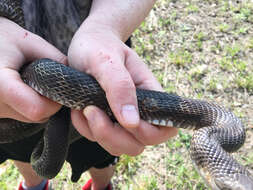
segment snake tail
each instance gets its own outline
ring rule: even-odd
[[[65,107],[59,111],[53,116],[51,118],[44,130],[44,135],[35,147],[32,153],[31,158],[31,165],[38,175],[48,179],[52,179],[58,174],[62,167],[64,163],[66,158],[69,145],[69,130],[70,122],[69,113],[70,115],[69,109]],[[55,135],[56,134],[61,138],[56,138]]]

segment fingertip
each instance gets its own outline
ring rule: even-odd
[[[97,107],[92,105],[86,107],[84,108],[82,113],[85,118],[86,118],[89,125],[89,126],[93,126],[95,127],[107,125],[112,125],[112,123],[111,121],[104,112]]]
[[[154,126],[160,131],[157,134],[158,139],[160,136],[160,142],[163,142],[171,138],[175,137],[178,133],[178,129],[174,127],[162,126]]]
[[[95,106],[89,105],[91,106],[88,106],[84,108],[82,113],[85,118],[86,118],[89,125],[90,126],[98,126],[95,124],[99,123],[96,121],[101,120],[100,123],[104,123],[106,122],[103,116],[103,114],[101,110]]]
[[[94,119],[94,115],[95,115],[94,111],[96,111],[96,107],[94,106],[88,106],[84,108],[83,111],[83,115],[89,120],[93,120]]]
[[[173,127],[156,126],[152,125],[147,122],[143,120],[141,120],[140,125],[141,126],[136,129],[130,130],[132,134],[144,144],[147,145],[154,145],[162,143],[173,137],[177,135],[178,129]]]
[[[178,133],[178,128],[177,128],[170,126],[164,126],[150,125],[152,126],[156,129],[158,130],[156,130],[157,132],[157,138],[159,138],[160,136],[161,142],[162,142],[177,135]],[[147,124],[149,125],[151,124]],[[154,133],[155,135],[155,132]]]
[[[110,120],[103,111],[98,108],[94,106],[87,106],[83,111],[83,113],[86,117],[95,139],[100,145],[113,155],[117,155],[118,156],[124,153],[133,156],[135,156],[141,153],[144,149],[144,145],[143,145],[138,141],[130,134],[117,123],[112,123]]]
[[[80,134],[85,137],[91,141],[95,141],[95,139],[92,132],[89,127],[88,124],[88,122],[81,111],[75,110],[71,110],[71,116],[72,122],[75,127]]]
[[[87,120],[88,124],[91,128],[92,131],[97,131],[97,129],[104,128],[104,126],[110,126],[112,125],[112,121],[110,120],[104,112],[97,107],[92,105],[86,107],[85,108],[82,113],[83,115]]]
[[[177,135],[178,133],[178,129],[174,127],[169,127],[169,138],[171,138]]]
[[[92,106],[87,106],[83,111],[83,115],[87,120],[88,126],[89,126],[95,140],[98,141],[108,141],[108,136],[109,138],[112,134],[109,132],[114,125],[112,122],[103,111],[98,108],[99,107],[94,106],[90,105]]]

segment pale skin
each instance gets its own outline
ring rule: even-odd
[[[26,62],[45,57],[50,58],[90,74],[96,78],[106,93],[107,98],[111,108],[120,124],[112,123],[103,111],[94,106],[90,106],[81,111],[72,110],[71,116],[73,124],[81,134],[90,140],[98,142],[100,145],[113,155],[119,156],[123,154],[127,154],[133,156],[140,154],[146,145],[155,145],[163,142],[177,133],[177,129],[153,126],[144,121],[139,118],[135,88],[141,88],[157,90],[162,90],[160,85],[137,54],[123,43],[138,26],[148,13],[155,2],[154,0],[93,0],[90,16],[85,20],[74,36],[69,48],[67,57],[54,47],[36,35],[29,32],[10,21],[0,17],[0,118],[11,118],[22,121],[29,122],[42,122],[46,120],[53,114],[60,109],[60,105],[40,96],[21,81],[18,72],[19,68]],[[91,168],[90,173],[93,180],[92,189],[97,190],[104,189],[109,182],[113,174],[114,167],[110,167],[100,170]],[[30,187],[38,185],[43,179],[36,175],[28,163],[15,162],[21,173],[24,177],[26,185]]]

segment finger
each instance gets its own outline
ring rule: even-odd
[[[29,120],[33,122],[39,122],[44,120],[48,118],[60,109],[60,105],[40,95],[32,89],[25,84],[24,84],[19,75],[16,71],[9,69],[0,69],[0,89],[1,101],[4,102],[14,110]]]
[[[170,138],[176,135],[178,130],[177,129],[172,127],[156,126],[151,125],[148,123],[142,120],[141,119],[140,125],[138,128],[130,129],[126,129],[129,130],[135,137],[135,138],[139,140],[142,144],[147,145],[154,145],[162,143],[166,141]]]
[[[119,123],[124,127],[130,127],[130,128],[138,126],[140,121],[139,116],[137,102],[136,93],[136,89],[134,83],[131,78],[131,77],[124,64],[124,57],[119,53],[115,53],[113,57],[105,53],[106,54],[100,53],[96,56],[96,59],[90,67],[89,71],[97,80],[105,91],[107,99],[112,110]]]
[[[9,106],[5,104],[0,103],[0,118],[9,118],[20,121],[28,123],[32,123],[32,121],[26,118],[22,115],[14,110]],[[48,119],[44,119],[46,120],[38,121],[38,123],[42,123],[46,121]]]
[[[2,51],[0,46],[1,54],[1,63],[0,67],[3,67],[4,63],[9,68],[15,69],[19,69],[25,62],[23,61],[30,62],[36,59],[43,58],[49,58],[62,63],[67,64],[67,57],[63,54],[56,48],[45,40],[38,36],[39,35],[34,34],[11,22],[7,19],[0,20],[0,25],[6,26],[0,30],[0,36],[3,36],[3,38],[0,38],[0,43],[4,44],[8,44],[6,48],[6,45]],[[8,59],[3,59],[3,57],[6,58]]]
[[[107,117],[105,113],[96,107],[94,106],[89,106],[84,109],[84,114],[87,119],[90,129],[91,130],[94,137],[99,144],[109,152],[113,155],[118,156],[122,154],[127,154],[133,156],[140,154],[144,149],[144,146],[138,141],[128,132],[117,124],[111,122],[111,120]]]
[[[95,137],[94,139],[92,132],[88,126],[88,123],[86,119],[81,111],[73,110],[71,110],[71,119],[73,124],[79,133],[83,136],[91,141],[95,141]]]
[[[30,32],[25,30],[25,38],[20,38],[18,41],[18,46],[25,57],[27,61],[33,61],[36,59],[43,58],[47,58],[52,59],[58,62],[62,63],[67,64],[67,57],[56,48],[45,40],[39,36]]]
[[[59,62],[66,63],[66,56],[47,42],[38,36],[34,34],[19,27],[15,30],[17,34],[15,38],[15,45],[10,45],[2,51],[3,53],[0,65],[0,71],[2,75],[0,77],[0,92],[2,100],[12,109],[12,112],[9,108],[9,118],[17,118],[20,120],[28,122],[38,122],[43,121],[48,118],[60,109],[60,105],[51,101],[48,99],[41,96],[34,91],[29,87],[24,84],[19,75],[15,70],[18,70],[22,66],[24,62],[28,62],[40,58],[50,58]],[[4,43],[8,39],[2,39]]]
[[[133,49],[128,49],[128,55],[129,55],[126,60],[126,67],[129,72],[130,73],[132,78],[134,81],[135,85],[139,88],[154,90],[159,91],[163,91],[163,90],[160,84],[149,69],[148,68],[147,66],[137,54],[137,53],[132,50]]]

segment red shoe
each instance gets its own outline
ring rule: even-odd
[[[91,190],[92,179],[88,180],[88,181],[82,188],[82,190]],[[111,182],[106,188],[105,190],[112,190],[112,187]]]
[[[50,190],[49,181],[50,180],[48,180],[44,189],[42,190]],[[19,185],[18,190],[24,190],[22,186],[22,181]]]

